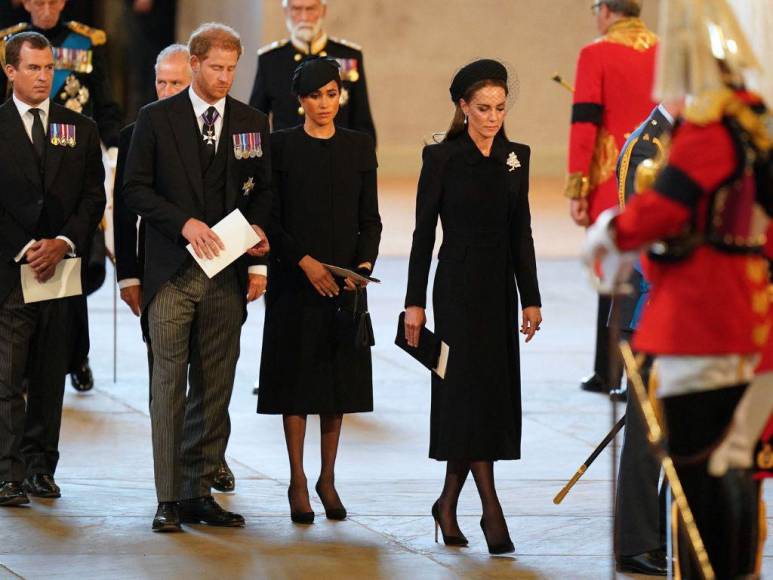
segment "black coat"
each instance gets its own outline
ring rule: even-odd
[[[354,294],[343,290],[338,298],[326,298],[318,294],[297,264],[306,254],[324,263],[353,268],[364,262],[375,264],[382,229],[377,200],[377,164],[373,140],[369,135],[340,128],[330,140],[310,138],[302,127],[272,133],[275,207],[269,238],[273,244],[267,295],[258,405],[259,413],[323,414],[371,411],[373,407],[370,349],[355,349],[352,328]]]
[[[200,136],[189,95],[186,89],[177,95],[149,104],[140,111],[131,142],[121,194],[129,210],[138,214],[145,223],[145,261],[143,277],[143,311],[147,307],[161,286],[173,276],[191,256],[186,249],[187,242],[181,234],[184,225],[190,217],[205,221],[203,183],[199,149]],[[271,209],[269,131],[265,115],[228,96],[219,147],[227,147],[226,190],[225,209],[227,214],[238,207],[249,222],[266,229]],[[237,159],[233,151],[232,134],[260,132],[263,155],[257,158]],[[246,292],[248,265],[265,263],[264,259],[252,258],[246,255],[236,262],[240,283]],[[244,190],[250,178],[254,183],[252,190]]]
[[[296,97],[291,92],[291,81],[294,70],[307,55],[301,53],[290,41],[284,40],[265,47],[259,51],[257,71],[250,99],[250,105],[272,116],[272,129],[277,130],[294,127],[304,122],[303,112]],[[318,55],[339,59],[349,59],[357,62],[356,74],[352,71],[342,71],[343,84],[342,105],[335,120],[336,125],[370,134],[375,141],[376,134],[369,103],[362,50],[350,43],[329,39]]]
[[[425,147],[417,197],[416,222],[410,259],[406,305],[426,307],[426,292],[438,216],[443,226],[443,238],[435,280],[433,302],[436,334],[451,347],[445,379],[432,375],[432,391],[430,457],[440,460],[460,459],[473,460],[516,459],[520,457],[521,411],[518,331],[518,290],[523,308],[540,305],[528,196],[530,147],[496,137],[489,158],[483,157],[466,132],[455,140]]]
[[[122,189],[128,153],[135,125],[133,122],[122,129],[120,133],[115,178],[113,215],[114,227],[114,243],[117,277],[118,281],[130,278],[135,278],[141,280],[144,267],[144,223],[140,223],[139,230],[137,225],[138,215],[126,206]]]
[[[13,28],[14,33],[25,31],[33,31],[45,35],[54,48],[68,45],[69,38],[74,37],[78,39],[80,50],[88,51],[91,61],[91,68],[67,68],[68,63],[57,62],[52,101],[94,119],[97,123],[101,139],[107,147],[118,146],[119,131],[123,123],[123,115],[119,106],[113,96],[105,43],[107,38],[103,31],[72,22],[61,22],[52,29],[44,30],[27,23]],[[6,95],[7,79],[5,75],[0,75],[0,95]],[[0,51],[5,52],[4,44],[6,39],[0,42]],[[64,82],[57,84],[58,79]],[[69,79],[69,84],[63,80]],[[0,36],[5,36],[1,31]]]
[[[4,301],[12,290],[20,283],[19,265],[13,259],[32,238],[65,236],[74,243],[77,255],[82,257],[82,282],[85,289],[86,260],[89,255],[92,238],[102,217],[105,205],[104,172],[98,134],[94,121],[55,104],[50,105],[48,123],[75,125],[76,147],[55,146],[47,139],[44,171],[42,175],[31,144],[14,101],[9,99],[0,108],[0,132],[4,137],[0,142],[0,171],[4,184],[0,192],[0,302]],[[70,336],[78,337],[73,350],[73,360],[83,360],[89,351],[85,295],[71,298],[75,306],[76,318]],[[40,231],[41,215],[45,207],[47,231]]]

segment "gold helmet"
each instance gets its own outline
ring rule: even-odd
[[[730,85],[743,85],[745,71],[760,68],[759,63],[727,0],[662,0],[660,12],[660,39],[655,96],[655,100],[666,101],[698,96],[724,89]]]

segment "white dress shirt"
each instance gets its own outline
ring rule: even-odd
[[[50,106],[50,99],[46,99],[42,102],[35,106],[25,103],[17,98],[14,93],[13,100],[15,105],[19,113],[26,132],[32,143],[32,128],[34,121],[34,114],[29,110],[36,108],[40,110],[39,115],[46,135],[48,132],[48,121]],[[32,238],[15,257],[16,263],[20,262],[28,250],[37,240]],[[68,237],[59,235],[55,239],[60,239],[66,242],[70,248],[69,256],[73,258],[76,254],[76,249],[74,244]]]
[[[215,145],[216,151],[219,146],[220,139],[223,127],[223,121],[225,113],[226,98],[223,98],[213,104],[207,102],[197,95],[192,85],[187,89],[193,108],[200,134],[202,133],[204,122],[203,116],[210,107],[214,106],[218,113],[218,117],[214,124]],[[267,276],[267,266],[262,265],[248,267],[248,273]]]

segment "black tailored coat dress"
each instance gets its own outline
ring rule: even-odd
[[[312,138],[300,127],[272,133],[274,212],[268,236],[272,242],[257,411],[266,414],[328,414],[368,412],[373,410],[371,359],[370,348],[355,347],[353,332],[354,292],[341,290],[339,297],[329,298],[319,295],[297,264],[306,254],[324,263],[353,268],[364,262],[376,263],[382,228],[377,201],[377,163],[373,139],[369,135],[339,127],[331,139]],[[358,311],[365,307],[366,295],[362,291]]]
[[[495,138],[489,158],[484,157],[466,132],[454,139],[425,147],[417,197],[416,222],[410,259],[406,306],[426,307],[426,293],[438,216],[444,232],[434,284],[433,303],[436,334],[451,347],[445,379],[432,375],[430,457],[439,460],[495,460],[520,458],[521,428],[521,404],[518,329],[518,294],[523,308],[540,305],[528,196],[530,148],[526,145],[510,142],[500,135]]]

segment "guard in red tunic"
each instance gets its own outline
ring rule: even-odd
[[[571,201],[570,210],[574,222],[584,227],[593,223],[602,211],[617,206],[624,193],[617,185],[615,169],[618,156],[627,138],[647,117],[656,105],[652,97],[657,38],[638,17],[641,10],[641,0],[604,0],[594,3],[593,9],[601,37],[581,49],[577,64],[571,124],[568,169],[569,173],[565,193]],[[594,392],[606,392],[619,386],[621,371],[610,374],[607,325],[610,303],[607,297],[599,297],[594,374],[583,380],[582,389]]]
[[[764,107],[758,97],[742,89],[742,71],[757,64],[726,0],[701,0],[701,10],[693,10],[692,0],[664,0],[661,21],[665,30],[659,65],[659,95],[665,100],[689,97],[681,122],[676,127],[667,164],[651,189],[632,200],[622,212],[607,209],[589,231],[586,261],[603,258],[603,274],[615,282],[620,272],[614,262],[633,260],[641,247],[649,249],[644,271],[653,288],[634,339],[635,350],[655,356],[669,449],[717,578],[738,578],[755,572],[758,519],[757,493],[751,468],[751,445],[739,460],[728,437],[756,422],[758,436],[770,411],[770,388],[749,385],[770,333],[767,263],[761,255],[768,219],[773,211],[771,141],[764,122]],[[699,567],[689,550],[688,537],[680,529],[678,565],[684,578],[700,577]],[[753,418],[762,407],[762,422]]]

